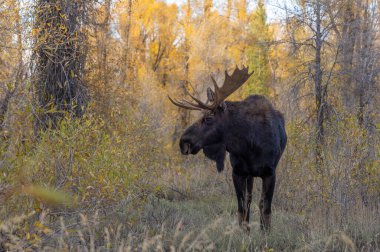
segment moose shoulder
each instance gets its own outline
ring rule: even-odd
[[[179,101],[168,98],[177,106],[188,109],[203,111],[203,116],[196,122],[186,129],[180,140],[180,147],[182,154],[196,154],[202,149],[207,157],[215,161],[219,172],[223,170],[226,152],[230,152],[230,160],[233,170],[232,174],[238,203],[239,224],[248,230],[249,215],[252,196],[253,177],[262,177],[263,183],[262,196],[259,204],[262,228],[266,229],[270,228],[271,205],[275,183],[275,170],[283,152],[287,141],[284,119],[281,113],[273,108],[272,104],[262,95],[252,95],[242,101],[233,102],[224,100],[242,85],[252,75],[248,73],[248,68],[241,69],[236,68],[231,76],[225,73],[225,80],[222,86],[218,86],[215,80],[211,77],[214,84],[214,91],[207,89],[208,102],[204,103],[189,93],[188,94],[195,102],[185,100]]]

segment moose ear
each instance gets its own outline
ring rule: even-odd
[[[207,89],[207,94],[208,102],[209,102],[213,103],[215,100],[215,94],[209,86]]]
[[[222,110],[222,111],[226,111],[227,110],[227,106],[225,102],[223,102],[219,105]]]

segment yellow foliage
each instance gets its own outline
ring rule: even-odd
[[[248,1],[230,1],[230,17],[224,15],[224,2],[212,7],[212,0],[207,2],[207,16],[202,1],[183,1],[182,6],[157,0],[128,0],[112,1],[110,11],[102,0],[90,7],[88,23],[81,25],[85,54],[83,76],[70,69],[63,73],[72,78],[83,78],[90,104],[81,119],[62,112],[62,119],[55,128],[40,132],[35,126],[39,113],[51,114],[61,112],[52,106],[38,107],[29,68],[38,60],[32,55],[38,44],[57,38],[56,46],[45,46],[46,56],[53,58],[56,53],[63,53],[59,46],[67,42],[68,24],[55,25],[47,22],[38,27],[29,22],[32,13],[27,7],[21,10],[18,1],[4,0],[0,12],[0,103],[7,91],[16,90],[0,125],[0,198],[1,202],[0,217],[35,211],[30,220],[18,225],[17,235],[25,240],[28,246],[40,244],[56,231],[48,225],[57,222],[57,215],[52,214],[52,222],[42,218],[50,210],[65,214],[71,211],[82,212],[107,209],[128,203],[132,214],[122,219],[122,223],[141,231],[142,216],[146,213],[145,204],[152,197],[164,198],[162,202],[176,206],[161,214],[171,217],[171,211],[183,205],[173,197],[193,199],[214,193],[228,198],[228,219],[231,215],[233,187],[229,171],[216,176],[211,164],[200,154],[196,157],[184,157],[180,155],[174,132],[181,133],[187,125],[199,117],[196,113],[187,113],[168,103],[167,94],[182,96],[185,84],[205,101],[205,89],[212,84],[210,74],[214,74],[219,84],[223,81],[224,69],[229,71],[237,65],[248,65],[256,71],[248,83],[228,99],[239,100],[254,93],[265,94],[285,116],[288,144],[277,171],[278,185],[273,203],[275,210],[299,217],[303,225],[339,216],[339,225],[344,226],[347,211],[361,205],[364,201],[378,202],[380,193],[379,128],[376,99],[364,109],[371,122],[364,126],[358,123],[356,99],[350,106],[343,105],[342,90],[347,87],[342,77],[343,65],[334,61],[336,49],[341,45],[335,31],[328,32],[322,54],[324,75],[321,82],[328,83],[322,157],[325,161],[321,167],[316,165],[315,95],[314,84],[315,53],[310,27],[290,17],[285,24],[265,21],[263,8],[244,9]],[[253,247],[249,238],[242,249],[250,250],[277,251],[271,243],[261,247]],[[334,235],[331,239],[348,240],[344,235]],[[62,14],[56,17],[67,22],[70,17]],[[210,211],[210,202],[204,201],[204,210]],[[79,31],[71,36],[71,41],[78,39]],[[341,16],[336,25],[341,33]],[[59,89],[66,87],[66,82],[57,84]],[[371,87],[377,93],[378,83]],[[275,234],[288,235],[288,230]],[[113,244],[107,243],[106,247],[112,249]],[[120,215],[128,215],[123,208]],[[302,226],[297,221],[295,230]],[[297,242],[305,237],[294,237]],[[111,20],[104,23],[108,14]],[[48,28],[52,33],[46,33],[44,28]],[[31,42],[37,37],[36,46]],[[168,218],[159,223],[161,227]],[[359,46],[354,53],[361,52]],[[183,224],[185,229],[191,225]]]

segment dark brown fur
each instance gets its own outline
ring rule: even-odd
[[[259,205],[261,217],[261,227],[266,229],[270,228],[271,205],[275,183],[275,171],[278,163],[285,148],[287,139],[284,119],[281,113],[273,108],[270,102],[263,96],[257,95],[253,95],[242,101],[236,102],[227,101],[223,103],[214,111],[205,113],[203,117],[187,129],[180,139],[180,146],[182,154],[197,154],[202,148],[205,155],[216,162],[218,172],[223,171],[226,152],[230,153],[230,161],[233,168],[233,178],[238,204],[239,224],[248,228],[250,206],[252,197],[252,186],[254,177],[258,177],[262,178],[263,184],[262,195]]]

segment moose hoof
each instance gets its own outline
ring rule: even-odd
[[[245,214],[238,213],[238,217],[239,223],[240,228],[246,232],[249,232],[250,230],[250,228],[248,222],[245,220],[244,215]]]
[[[260,227],[262,231],[266,232],[270,232],[271,227],[271,223],[270,219],[267,218],[267,219],[262,220]]]

